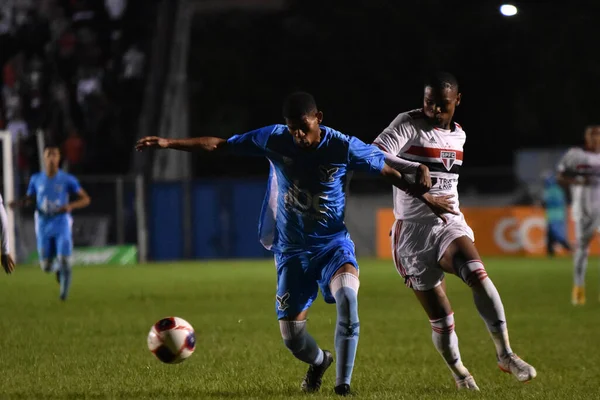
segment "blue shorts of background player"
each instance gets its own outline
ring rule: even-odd
[[[37,246],[41,268],[46,272],[52,272],[58,270],[58,264],[54,262],[71,257],[73,246],[72,236],[70,232],[61,233],[52,235],[43,235],[41,234],[37,236]]]
[[[571,246],[566,236],[566,225],[564,220],[558,220],[549,222],[547,228],[547,254],[550,256],[554,256],[555,252],[555,247],[554,249],[556,243],[560,244],[566,251],[571,251]]]
[[[331,304],[335,302],[329,286],[332,279],[338,270],[347,263],[358,269],[358,264],[356,260],[354,243],[347,234],[343,237],[332,241],[322,246],[315,246],[298,251],[275,254],[275,261],[277,269],[277,281],[276,310],[278,319],[293,317],[308,309],[317,297],[320,288],[324,301]]]

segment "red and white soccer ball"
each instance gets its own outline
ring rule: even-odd
[[[149,350],[162,362],[171,364],[180,363],[191,356],[195,350],[196,340],[194,328],[184,319],[177,317],[168,317],[160,320],[153,325],[148,335],[147,342]]]

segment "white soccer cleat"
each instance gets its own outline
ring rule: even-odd
[[[500,358],[498,362],[498,366],[502,371],[506,373],[510,373],[515,376],[518,381],[523,382],[528,382],[535,378],[537,374],[535,368],[524,361],[515,354],[513,353],[509,355]]]
[[[456,379],[456,383],[457,389],[462,390],[479,391],[479,388],[476,383],[472,375],[470,375],[462,379]]]

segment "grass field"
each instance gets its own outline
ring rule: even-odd
[[[228,262],[161,264],[135,267],[76,267],[71,298],[65,304],[58,301],[58,287],[53,276],[46,275],[36,268],[20,268],[13,276],[1,278],[0,398],[186,398],[227,399],[333,398],[334,368],[327,372],[321,394],[304,396],[298,389],[306,367],[291,356],[282,344],[274,311],[275,272],[271,260],[256,262]],[[571,269],[569,260],[488,259],[486,266],[503,297],[514,351],[537,368],[538,378],[525,386],[496,368],[493,345],[471,301],[469,290],[457,278],[449,277],[448,290],[454,309],[463,360],[475,377],[482,391],[478,393],[458,393],[443,361],[431,343],[429,322],[411,294],[389,263],[362,259],[360,303],[361,335],[353,382],[356,397],[367,399],[600,399],[600,304],[598,300],[597,260],[591,260],[588,278],[588,305],[576,309],[570,305]],[[196,353],[181,365],[163,365],[146,348],[146,335],[154,321],[173,314],[191,321],[198,333]],[[324,349],[333,349],[335,308],[318,300],[310,315],[309,329]]]

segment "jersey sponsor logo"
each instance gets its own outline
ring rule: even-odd
[[[284,311],[288,309],[289,308],[289,304],[287,303],[290,297],[290,296],[289,292],[285,292],[282,296],[276,295],[277,307],[278,311]]]
[[[454,179],[438,177],[437,179],[438,187],[441,190],[451,190],[453,186],[453,184],[458,182],[458,179]]]
[[[457,156],[456,152],[454,151],[441,151],[440,153],[440,157],[442,161],[443,164],[448,171],[450,171],[456,160]]]
[[[318,193],[314,194],[299,187],[297,182],[296,182],[290,186],[284,197],[284,202],[286,209],[303,216],[318,219],[325,218],[326,208],[321,203],[321,199],[326,200],[327,196],[323,193]]]
[[[338,167],[328,166],[323,165],[319,166],[319,173],[321,181],[326,183],[330,183],[334,181],[334,177],[335,173],[340,169]]]

